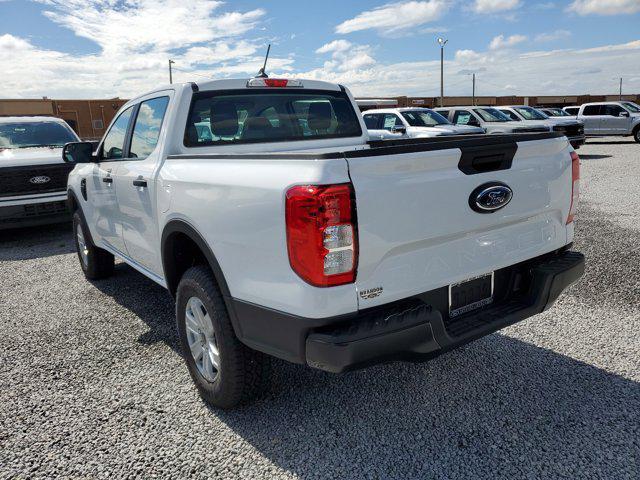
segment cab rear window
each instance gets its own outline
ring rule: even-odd
[[[185,130],[184,141],[185,146],[192,147],[231,144],[258,143],[337,138],[344,137],[359,137],[362,133],[358,118],[347,95],[343,92],[307,90],[264,90],[237,90],[195,93],[193,97]]]

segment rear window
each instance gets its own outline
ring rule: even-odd
[[[5,149],[13,149],[39,147],[62,147],[65,143],[78,141],[71,129],[58,122],[51,122],[43,121],[40,122],[0,123],[0,148]]]
[[[284,90],[247,90],[218,92],[202,92],[194,94],[185,131],[184,145],[188,147],[234,144],[257,143],[323,139],[361,136],[362,132],[359,120],[345,92],[336,92],[309,90],[298,91]]]

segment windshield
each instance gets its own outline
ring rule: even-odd
[[[450,125],[450,122],[445,117],[434,111],[426,109],[422,110],[401,111],[401,113],[411,127],[432,127],[438,125]]]
[[[362,133],[359,120],[347,95],[343,92],[312,90],[251,90],[247,89],[218,92],[201,92],[194,95],[185,132],[185,146],[189,147],[228,144],[259,143],[351,137],[359,137]]]
[[[508,122],[512,121],[511,119],[498,110],[494,108],[478,108],[473,110],[481,117],[483,121],[488,122]]]
[[[0,148],[7,149],[13,149],[37,147],[62,147],[65,143],[73,142],[77,140],[69,128],[59,123],[43,121],[44,122],[30,122],[0,123]]]
[[[630,102],[624,102],[623,105],[626,109],[634,113],[640,113],[640,106]]]
[[[513,109],[517,111],[524,119],[529,120],[544,120],[550,118],[543,113],[533,108],[529,107],[514,107]]]

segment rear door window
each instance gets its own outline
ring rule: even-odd
[[[601,112],[601,105],[587,105],[583,110],[583,115],[588,116],[594,116],[604,114],[602,113]]]
[[[359,119],[346,93],[342,92],[307,90],[257,90],[247,89],[210,92],[202,92],[194,94],[185,131],[184,145],[188,147],[234,144],[272,142],[336,138],[343,137],[358,137],[362,135]]]
[[[140,105],[136,119],[131,141],[130,156],[132,158],[144,159],[154,150],[157,144],[163,120],[170,97],[160,97],[154,99],[143,101]]]
[[[367,129],[377,129],[378,124],[379,116],[375,114],[364,115],[365,126],[366,124]]]
[[[453,123],[459,125],[468,125],[473,122],[472,117],[473,119],[471,112],[467,111],[457,110],[454,113],[453,119]]]

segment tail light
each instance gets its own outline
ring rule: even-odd
[[[572,195],[570,208],[566,224],[568,224],[574,221],[574,218],[576,213],[579,196],[580,163],[580,160],[578,155],[575,151],[571,152],[572,166]]]
[[[286,192],[286,221],[288,254],[291,267],[305,282],[318,287],[328,287],[355,282],[358,250],[355,211],[355,200],[352,184],[338,184],[336,185],[314,185],[294,186]]]

